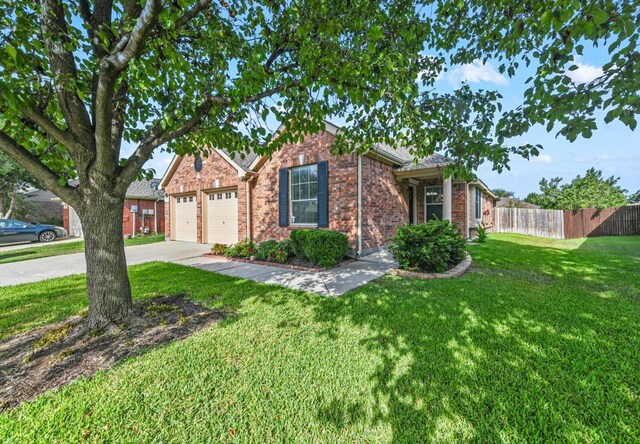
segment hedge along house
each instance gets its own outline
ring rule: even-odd
[[[165,229],[164,191],[159,190],[160,179],[134,181],[127,189],[124,206],[122,228],[123,236],[129,236],[139,234],[146,230],[150,233],[162,233]],[[82,237],[82,229],[79,218],[74,209],[67,204],[63,204],[63,224],[70,236]],[[73,180],[71,186],[78,184]]]
[[[310,227],[337,230],[348,236],[351,254],[359,256],[376,250],[395,234],[397,227],[409,223],[420,223],[435,218],[448,219],[456,223],[465,235],[472,237],[485,213],[484,223],[490,230],[495,197],[481,181],[471,182],[443,179],[442,168],[447,162],[443,156],[435,154],[415,164],[409,150],[379,145],[362,156],[356,153],[334,156],[330,150],[340,128],[326,121],[325,131],[305,137],[301,142],[284,146],[270,156],[247,155],[243,158],[219,148],[211,149],[205,158],[175,156],[161,182],[166,194],[165,217],[167,238],[184,241],[231,244],[243,239],[250,239],[256,242],[287,239],[291,229]]]

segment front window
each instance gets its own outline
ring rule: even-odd
[[[427,221],[437,219],[442,221],[443,214],[443,186],[430,186],[425,188],[425,201],[426,219]]]
[[[475,219],[480,220],[482,217],[482,193],[480,189],[476,187],[475,190]]]
[[[291,225],[317,225],[318,221],[318,189],[317,166],[315,164],[290,169],[290,203]]]

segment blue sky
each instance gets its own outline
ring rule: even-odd
[[[544,148],[539,157],[529,160],[513,157],[510,163],[510,170],[505,170],[501,173],[492,170],[492,165],[483,164],[476,173],[490,188],[502,188],[515,192],[517,197],[525,197],[529,192],[538,191],[540,178],[561,177],[568,181],[592,167],[602,170],[604,175],[620,177],[620,185],[632,193],[640,189],[640,139],[637,133],[618,123],[606,124],[599,118],[598,129],[590,139],[579,138],[572,143],[562,137],[556,138],[555,132],[549,133],[542,127],[534,127],[528,133],[511,141],[515,144],[522,143],[541,144]],[[474,88],[493,89],[498,91],[503,95],[505,108],[513,108],[521,102],[525,86],[525,79],[531,75],[531,70],[518,72],[515,77],[509,78],[499,73],[495,64],[483,64],[478,61],[467,65],[455,67],[441,74],[436,83],[437,90],[448,91],[466,81]],[[603,50],[593,49],[574,62],[579,66],[577,70],[568,72],[575,82],[587,82],[601,74],[601,67],[606,61],[606,54]],[[159,152],[145,166],[156,170],[157,176],[163,176],[173,155]]]

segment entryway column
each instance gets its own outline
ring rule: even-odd
[[[444,179],[443,188],[443,219],[450,221],[452,216],[452,182],[451,177]]]

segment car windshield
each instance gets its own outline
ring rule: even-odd
[[[8,222],[12,223],[12,228],[26,228],[31,224],[21,221],[14,220]]]

